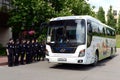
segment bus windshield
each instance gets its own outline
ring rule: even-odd
[[[86,30],[85,32],[86,28],[85,20],[84,19],[81,19],[77,20],[63,20],[55,21],[51,21],[48,26],[49,26],[48,29],[47,43],[75,43],[84,44],[86,39],[85,38],[86,35],[85,34]]]

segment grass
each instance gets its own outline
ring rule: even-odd
[[[120,48],[120,35],[117,35],[116,38],[116,42],[117,48]]]

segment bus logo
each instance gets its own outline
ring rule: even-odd
[[[65,49],[61,49],[60,52],[65,52],[67,50]]]

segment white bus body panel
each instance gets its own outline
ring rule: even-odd
[[[45,57],[50,61],[48,62],[64,63],[79,64],[90,64],[94,63],[94,59],[96,50],[98,49],[99,53],[99,60],[101,60],[105,58],[110,57],[111,53],[111,49],[112,47],[114,52],[112,53],[115,53],[115,49],[114,51],[116,45],[114,44],[116,43],[115,39],[106,38],[102,37],[104,38],[101,37],[93,36],[92,41],[90,47],[86,48],[86,45],[82,45],[78,46],[78,47],[75,52],[76,53],[52,53],[51,49],[49,45],[46,45],[46,47],[49,53],[49,54],[50,55]],[[85,49],[85,56],[83,57],[78,57],[80,51]],[[78,63],[79,60],[81,60],[84,62],[80,62]],[[107,45],[109,47],[104,47]],[[106,43],[108,42],[109,44]],[[58,60],[61,59],[63,60]]]
[[[80,51],[85,49],[86,47],[86,45],[84,45],[78,46],[78,47],[75,52],[76,53],[52,53],[51,49],[49,45],[46,45],[46,47],[48,51],[49,56],[46,56],[46,58],[47,58],[49,62],[63,63],[79,64],[91,64],[89,63],[93,62],[94,58],[93,60],[93,56],[91,56],[88,54],[87,54],[83,57],[78,57]],[[78,62],[79,60],[80,62]],[[92,59],[92,60],[91,61],[91,59]],[[81,61],[82,61],[83,62],[81,62]]]
[[[115,54],[116,41],[115,39],[104,37],[96,36],[92,36],[92,39],[91,44],[87,49],[87,44],[78,46],[75,52],[76,53],[52,53],[51,47],[48,45],[46,45],[46,49],[48,50],[48,54],[50,54],[45,57],[47,58],[49,62],[64,63],[79,64],[90,64],[94,63],[95,55],[97,48],[99,52],[99,60],[101,60],[105,58],[110,56],[111,54],[111,49],[112,47]],[[88,19],[99,22],[100,24],[101,22],[89,16],[69,16],[67,17],[60,17],[51,19],[50,21],[64,20],[75,19],[83,19],[87,20]],[[85,56],[83,57],[78,57],[80,51],[85,49]],[[82,60],[83,62],[78,63],[79,60]],[[87,39],[87,32],[86,34],[86,41]],[[86,29],[87,31],[87,28]]]

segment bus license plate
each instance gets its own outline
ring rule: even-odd
[[[67,61],[67,59],[65,58],[58,58],[58,61]]]

